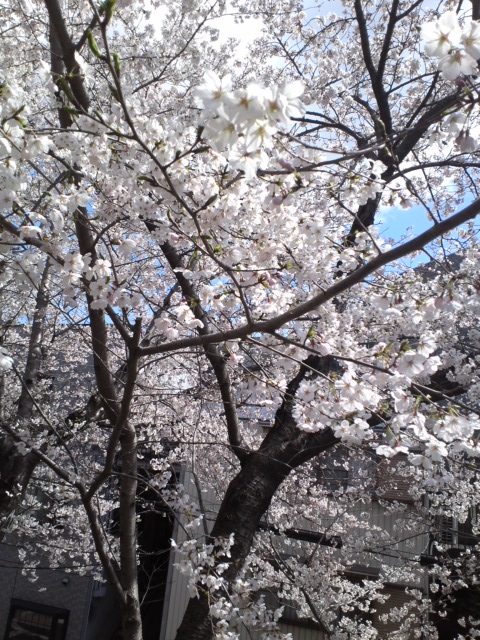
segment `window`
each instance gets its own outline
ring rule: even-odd
[[[348,487],[350,474],[349,471],[348,464],[339,457],[335,458],[333,457],[327,462],[331,463],[323,469],[323,478],[321,478],[323,486],[330,492],[334,492]]]
[[[413,477],[408,465],[408,458],[407,454],[400,453],[390,459],[382,460],[377,468],[377,481],[376,494],[379,499],[389,501],[397,500],[406,503],[411,503],[415,501],[409,491],[409,489],[413,482]]]
[[[12,599],[5,637],[4,640],[64,640],[66,635],[69,611],[51,606],[16,599]]]
[[[438,542],[449,547],[468,546],[473,546],[478,543],[479,537],[474,532],[477,519],[477,511],[476,507],[471,507],[465,522],[459,522],[458,519],[450,516],[437,516],[435,525],[436,535]]]
[[[343,490],[347,488],[352,475],[352,470],[349,463],[349,452],[345,447],[339,446],[318,459],[316,463],[316,471],[318,483],[330,493]]]
[[[386,501],[399,501],[405,503],[414,503],[414,498],[409,490],[413,483],[412,471],[406,454],[400,453],[389,459],[378,459],[373,450],[353,453],[346,447],[339,445],[334,449],[319,457],[316,464],[317,483],[330,493],[343,492],[347,489],[358,490],[370,489],[377,498]]]

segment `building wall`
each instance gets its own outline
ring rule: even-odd
[[[285,634],[289,632],[292,636],[293,640],[325,640],[325,635],[321,632],[315,629],[291,624],[287,624],[279,623],[280,631]],[[243,628],[240,633],[240,640],[262,640],[262,631],[253,631]]]
[[[106,583],[100,583],[97,581],[93,581],[92,596],[88,613],[88,623],[85,638],[85,640],[114,640],[121,637],[121,620],[119,608],[113,589]]]
[[[180,554],[173,549],[171,553],[167,581],[166,596],[160,636],[160,640],[174,640],[176,632],[183,618],[190,596],[188,590],[188,579],[174,565],[180,561]],[[218,507],[218,500],[213,490],[209,489],[201,494],[202,502],[206,512],[206,521],[209,532],[213,526]],[[178,545],[187,540],[188,534],[185,528],[186,520],[183,516],[174,525],[173,538]],[[198,499],[197,492],[192,474],[184,471],[180,480],[184,485],[187,491],[194,499]],[[201,526],[191,530],[191,535],[196,537],[202,535],[203,530]]]
[[[3,542],[0,546],[0,570],[1,574],[0,583],[0,638],[4,637],[7,625],[10,608],[11,599],[15,598],[40,604],[52,606],[68,610],[69,612],[66,640],[86,640],[88,615],[91,596],[92,581],[90,578],[60,571],[42,568],[37,570],[37,580],[33,582],[23,575],[18,560],[18,547]],[[40,562],[40,566],[45,566],[47,561],[43,558],[37,558]],[[68,584],[62,584],[64,579],[68,580]]]
[[[160,640],[174,640],[176,632],[183,618],[190,596],[188,590],[188,579],[174,566],[180,559],[180,555],[176,550],[172,550],[169,571],[167,581],[167,592]],[[292,624],[280,624],[282,633],[291,633],[294,640],[324,640],[325,635],[316,629]],[[212,528],[219,505],[218,499],[213,489],[206,489],[202,494],[202,500],[205,511],[208,530]],[[175,526],[173,537],[178,546],[187,539],[188,534],[184,527],[187,522],[181,517]],[[260,640],[262,633],[243,628],[240,632],[240,640]],[[191,476],[188,472],[183,475],[182,480],[187,490],[193,497],[197,499],[196,490]],[[199,527],[190,532],[194,537],[201,536],[202,531]]]
[[[172,551],[167,581],[167,591],[160,640],[174,640],[176,632],[182,620],[189,600],[188,579],[174,565],[181,560],[177,551]],[[365,527],[395,535],[399,514],[388,513],[383,504],[376,499],[367,504],[362,504],[348,511],[351,516],[369,513],[365,519]],[[401,566],[406,558],[411,560],[418,559],[428,543],[428,536],[420,531],[417,535],[399,535],[399,541],[387,562],[391,566]],[[380,632],[380,637],[388,637],[392,630],[391,626],[382,622],[381,615],[387,613],[393,608],[404,605],[411,600],[411,596],[406,595],[402,585],[396,585],[389,590],[388,586],[385,594],[389,596],[384,604],[376,606],[374,625]],[[324,636],[319,630],[293,624],[281,624],[282,631],[291,633],[294,640],[323,640]],[[210,531],[219,505],[215,492],[210,489],[201,494],[206,513],[206,521]],[[366,557],[359,553],[352,561],[357,568],[368,567],[374,569],[382,564],[372,556]],[[414,579],[407,585],[425,591],[427,587],[425,569],[419,565]],[[185,541],[188,535],[184,527],[185,521],[181,518],[175,526],[173,537],[178,545]],[[197,498],[195,486],[189,473],[184,473],[182,480],[187,490],[193,497]],[[241,640],[255,639],[262,636],[249,630],[245,630],[240,633]],[[327,520],[319,522],[319,531],[326,530],[332,523]],[[201,536],[203,531],[199,528],[191,531],[193,537]],[[413,506],[411,503],[405,505],[404,517]],[[311,523],[305,521],[301,526],[311,530]],[[359,535],[363,532],[359,523]],[[355,520],[361,523],[362,517]]]
[[[389,542],[385,547],[385,556],[380,553],[376,559],[375,554],[363,558],[361,553],[356,557],[352,555],[352,561],[361,564],[365,564],[371,567],[378,568],[384,564],[400,567],[408,561],[410,567],[415,566],[415,562],[425,550],[428,544],[428,531],[424,529],[412,530],[408,532],[400,531],[397,523],[398,519],[413,521],[415,512],[412,505],[406,504],[402,513],[390,513],[386,510],[384,505],[375,499],[368,504],[358,504],[349,510],[348,514],[356,518],[356,525],[351,528],[350,533],[354,534],[358,530],[359,537],[363,537],[366,530],[372,530],[377,533],[385,532],[389,537]],[[425,574],[424,570],[418,562],[418,578],[411,583],[422,587]],[[375,545],[382,552],[382,545],[380,541]],[[361,521],[364,520],[365,524],[362,528]],[[324,525],[329,526],[330,524],[327,520]]]
[[[384,594],[389,597],[383,603],[377,602],[374,607],[373,622],[374,626],[378,630],[380,638],[388,638],[391,640],[395,640],[396,636],[396,632],[399,632],[399,622],[395,616],[391,616],[387,621],[381,617],[387,614],[391,614],[405,607],[409,610],[418,614],[418,608],[415,607],[416,602],[414,597],[408,594],[402,589],[397,586],[390,585],[384,589]],[[410,629],[410,634],[412,638],[416,637],[418,626]],[[399,619],[403,620],[403,616]]]

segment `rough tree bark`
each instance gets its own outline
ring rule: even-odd
[[[235,579],[241,569],[250,550],[254,535],[258,531],[261,520],[278,488],[292,470],[330,448],[339,442],[330,428],[316,434],[308,434],[298,429],[292,414],[296,391],[308,372],[314,376],[320,374],[327,375],[339,368],[331,357],[310,356],[306,360],[297,375],[288,386],[281,406],[276,414],[274,425],[257,451],[248,455],[240,471],[231,482],[222,503],[211,534],[212,538],[227,538],[233,533],[234,542],[231,552],[231,558],[219,559],[229,563],[229,567],[222,576],[230,583]],[[201,592],[199,597],[190,599],[185,615],[176,635],[176,640],[211,640],[213,633],[212,621],[209,615],[209,602],[208,595]]]

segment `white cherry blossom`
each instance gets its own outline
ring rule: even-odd
[[[434,439],[430,439],[432,440],[426,444],[425,449],[425,456],[432,460],[434,462],[441,462],[444,457],[445,459],[448,455],[448,451],[444,443]]]
[[[460,42],[462,31],[455,11],[447,11],[437,20],[424,24],[421,29],[421,38],[425,43],[425,51],[428,56],[442,57],[448,54],[452,48],[457,46]]]
[[[475,74],[477,70],[477,61],[469,55],[465,50],[457,49],[446,55],[439,60],[438,66],[444,78],[448,80],[455,80],[460,74],[471,75]]]
[[[5,372],[10,371],[13,367],[14,362],[13,358],[9,355],[8,351],[3,347],[0,347],[0,374],[4,374]]]
[[[466,26],[463,31],[461,39],[464,47],[466,51],[473,59],[478,60],[480,57],[480,26],[479,22],[475,21],[470,21]]]
[[[160,504],[165,522],[175,522],[172,580],[179,571],[190,585],[190,610],[205,602],[194,596],[208,594],[210,608],[199,612],[200,626],[221,637],[254,636],[282,640],[281,601],[289,601],[300,619],[318,615],[333,639],[370,640],[379,634],[369,619],[387,615],[399,640],[407,640],[418,631],[436,637],[431,600],[419,586],[439,587],[450,607],[461,583],[480,573],[475,553],[459,548],[454,562],[443,550],[432,567],[417,562],[446,519],[465,523],[478,503],[479,295],[478,187],[480,174],[476,157],[480,115],[478,104],[478,26],[443,2],[434,15],[427,3],[343,2],[332,15],[301,3],[231,2],[238,35],[259,19],[262,29],[246,54],[214,33],[225,4],[195,0],[124,1],[97,6],[75,0],[53,7],[52,0],[0,5],[2,77],[0,83],[0,383],[2,460],[14,452],[21,483],[33,448],[42,454],[32,473],[36,491],[0,492],[0,520],[53,566],[75,563],[82,572],[102,570],[112,582],[127,639],[132,619],[140,626],[137,571],[144,559],[142,519]],[[349,581],[353,565],[371,567],[373,557],[380,574],[365,581]],[[391,583],[398,587],[407,604],[382,615]],[[104,526],[116,512],[120,531],[132,533],[127,547]],[[408,502],[380,498],[383,479],[398,498],[408,482]],[[40,494],[50,501],[47,522],[37,505]],[[62,49],[52,59],[45,33]],[[223,534],[209,539],[212,525]],[[182,635],[197,640],[195,628]]]
[[[203,107],[212,110],[223,109],[226,103],[233,101],[232,86],[232,81],[230,73],[221,78],[213,70],[207,70],[204,75],[204,83],[195,89],[195,94],[199,101]]]

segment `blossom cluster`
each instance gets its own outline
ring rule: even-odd
[[[369,160],[361,163],[355,167],[355,171],[348,176],[341,188],[342,199],[350,206],[361,205],[366,204],[369,199],[375,198],[377,193],[381,193],[385,187],[385,181],[381,178],[382,174],[385,170],[385,167],[381,161],[375,161]]]
[[[253,83],[242,89],[232,90],[232,80],[230,75],[220,78],[214,71],[206,71],[204,79],[204,83],[196,89],[195,93],[200,105],[205,111],[205,131],[213,147],[220,152],[228,149],[228,160],[231,167],[244,171],[247,178],[253,178],[259,168],[265,168],[268,159],[264,149],[272,147],[273,137],[281,125],[288,126],[293,118],[301,117],[305,111],[300,98],[304,90],[303,82],[296,81],[266,88]]]
[[[185,541],[179,546],[171,539],[172,546],[176,551],[178,559],[176,566],[179,571],[189,579],[189,591],[192,596],[198,595],[198,586],[203,585],[211,592],[216,591],[224,586],[224,580],[222,575],[228,567],[227,559],[231,556],[231,549],[234,543],[234,537],[232,533],[228,539],[218,538],[213,543],[205,544],[193,539]],[[217,562],[220,557],[222,562]]]
[[[4,347],[0,347],[0,375],[12,369],[13,365],[13,360],[6,349]]]
[[[477,72],[477,61],[480,57],[480,23],[471,20],[462,28],[458,21],[458,17],[455,11],[447,11],[438,20],[430,22],[422,26],[421,33],[421,38],[425,43],[425,51],[428,56],[439,58],[438,67],[445,79],[454,80],[462,74],[471,76]]]
[[[284,607],[273,610],[267,608],[263,595],[252,598],[253,593],[258,589],[258,582],[255,577],[247,580],[243,574],[248,573],[245,569],[232,586],[232,590],[227,599],[223,594],[226,584],[223,575],[229,565],[234,538],[233,533],[227,538],[217,538],[209,545],[193,539],[186,540],[178,545],[174,540],[170,541],[176,553],[177,561],[175,567],[189,580],[189,591],[192,596],[198,595],[198,590],[209,590],[210,614],[215,622],[215,638],[219,640],[237,640],[241,637],[236,630],[245,625],[249,629],[261,629],[263,633],[262,637],[272,640],[291,640],[290,634],[281,634],[278,623]]]
[[[371,431],[366,420],[368,416],[368,409],[373,409],[379,401],[379,396],[373,387],[365,380],[360,380],[352,371],[348,370],[334,384],[323,381],[306,380],[302,382],[297,393],[297,403],[294,408],[293,413],[301,429],[308,432],[316,432],[328,426],[333,425],[335,435],[350,445],[359,444],[371,436]],[[350,420],[344,419],[346,415],[355,417]]]

